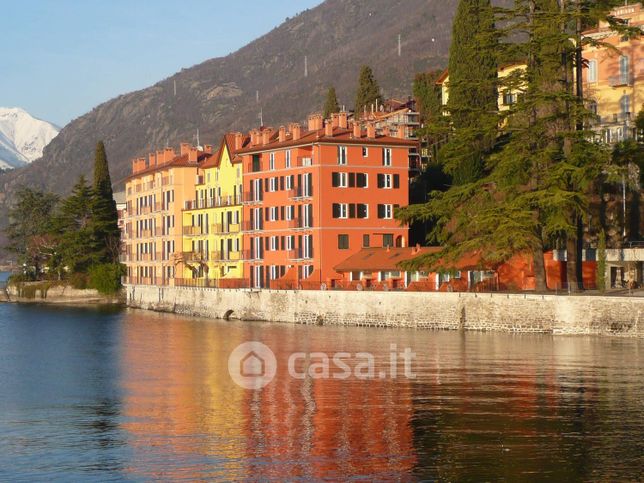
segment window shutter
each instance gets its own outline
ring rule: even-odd
[[[384,174],[380,173],[379,172],[377,180],[378,178],[377,184],[378,188],[383,188],[384,186]]]
[[[355,187],[356,185],[356,177],[355,173],[349,173],[348,178],[349,176],[349,187]]]
[[[399,188],[400,186],[400,175],[398,174],[394,174],[393,179],[393,188]]]
[[[284,176],[280,176],[279,183],[279,188],[282,192],[284,189]]]
[[[340,216],[340,206],[338,203],[334,203],[332,206],[332,214],[333,218],[339,218]]]
[[[385,206],[382,204],[378,204],[378,208],[377,206],[378,212],[378,218],[381,219],[385,217]]]
[[[269,180],[270,179],[266,178],[264,180],[264,191],[269,191]]]
[[[352,203],[350,204],[349,205],[349,218],[355,218],[356,216],[356,205]]]
[[[308,174],[307,178],[308,190],[308,194],[309,196],[312,195],[312,175],[310,174]]]
[[[332,175],[332,187],[338,187],[339,185],[339,173],[335,172],[333,172]]]
[[[264,209],[264,220],[267,221],[269,220],[269,209],[270,208],[266,207]]]
[[[280,209],[280,220],[284,220],[285,218],[285,206],[281,206]]]
[[[367,205],[365,204],[358,204],[357,207],[358,208],[357,213],[357,217],[362,219],[365,218],[366,218],[367,212]]]
[[[357,186],[361,188],[367,187],[366,186],[366,174],[364,173],[358,173],[357,176]]]

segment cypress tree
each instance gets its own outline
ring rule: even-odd
[[[361,67],[359,78],[354,110],[357,118],[361,117],[365,109],[370,110],[372,105],[375,107],[376,103],[382,104],[382,97],[380,93],[380,88],[375,78],[371,67],[365,65]]]
[[[331,86],[328,89],[327,95],[324,106],[324,118],[326,119],[330,117],[332,113],[339,112],[340,108],[336,93],[335,87]]]
[[[118,262],[120,239],[120,230],[118,226],[118,214],[113,195],[108,163],[104,143],[99,141],[96,147],[95,159],[92,210],[92,224],[98,245],[99,261],[104,262]]]
[[[454,20],[449,62],[449,97],[447,105],[454,131],[442,157],[446,160],[446,170],[451,173],[455,184],[462,184],[479,179],[483,175],[485,154],[490,151],[496,140],[498,100],[497,82],[498,72],[497,49],[498,45],[495,27],[495,20],[490,0],[460,0]]]

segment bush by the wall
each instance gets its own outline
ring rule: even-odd
[[[83,290],[89,288],[89,276],[84,273],[75,273],[70,275],[68,280],[70,285],[75,289]]]
[[[125,267],[121,264],[107,263],[109,264],[102,264],[91,267],[89,271],[89,286],[97,290],[101,293],[107,295],[112,295],[117,293],[121,288],[121,277],[125,275]]]

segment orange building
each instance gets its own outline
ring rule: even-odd
[[[237,152],[243,161],[245,275],[252,287],[289,288],[318,288],[341,276],[333,268],[352,253],[364,247],[375,246],[403,246],[407,244],[408,228],[394,219],[394,209],[408,204],[409,188],[409,152],[417,146],[417,142],[403,139],[401,131],[395,135],[377,135],[372,123],[364,131],[356,124],[349,128],[345,112],[336,114],[324,123],[321,115],[309,115],[307,130],[303,130],[298,123],[275,131],[267,127],[251,131],[249,144]]]
[[[148,158],[139,158],[132,161],[132,174],[126,181],[126,208],[123,261],[127,268],[127,283],[150,285],[174,285],[177,257],[182,252],[182,212],[185,200],[193,199],[198,165],[210,157],[212,152],[212,147],[207,145],[204,152],[183,142],[179,156],[170,148],[150,154]]]

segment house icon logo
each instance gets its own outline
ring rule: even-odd
[[[261,389],[270,383],[274,377],[276,372],[276,359],[274,354],[270,348],[261,342],[253,341],[243,343],[236,347],[231,353],[229,357],[228,364],[229,373],[234,382],[245,389]]]

